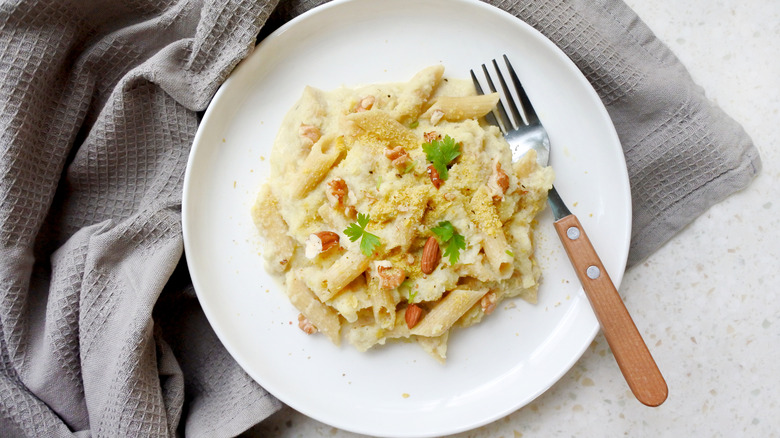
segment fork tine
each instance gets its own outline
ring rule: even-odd
[[[531,125],[539,122],[539,119],[527,95],[506,55],[503,55],[511,80],[520,100],[520,104],[526,116],[527,123]]]
[[[510,108],[516,126],[518,127],[523,125],[524,123],[514,99],[510,91],[509,90],[502,74],[495,59],[492,62],[492,63],[497,75],[500,84],[506,98],[506,105]]]
[[[506,111],[500,99],[496,107],[501,123],[503,126],[503,133],[505,134],[514,128],[513,127]],[[493,83],[490,75],[485,65],[482,63],[482,68],[488,84],[489,89],[493,92],[496,92],[496,89]],[[498,127],[501,128],[501,125]]]
[[[485,94],[473,70],[470,70],[471,77],[476,90],[479,95]],[[491,111],[484,116],[487,122],[492,125],[496,126],[500,128],[500,125],[497,120],[494,113]]]

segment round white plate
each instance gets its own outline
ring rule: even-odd
[[[415,345],[399,342],[359,354],[348,343],[336,348],[323,336],[306,336],[297,327],[297,313],[275,281],[264,272],[258,237],[249,213],[255,193],[268,174],[269,152],[283,116],[299,97],[306,84],[327,90],[343,85],[405,81],[422,68],[439,62],[445,66],[445,76],[467,78],[470,70],[506,54],[513,63],[552,139],[551,163],[557,174],[556,187],[583,223],[613,280],[619,285],[623,275],[630,240],[631,204],[628,179],[622,150],[612,124],[598,96],[572,62],[555,45],[525,23],[487,4],[469,0],[357,0],[332,2],[297,17],[263,41],[249,58],[242,62],[218,92],[201,122],[187,167],[183,198],[183,230],[187,261],[200,302],[217,335],[240,365],[267,390],[296,410],[334,427],[379,436],[436,436],[471,429],[500,418],[529,403],[558,380],[579,358],[598,331],[598,324],[552,228],[550,209],[542,213],[536,239],[543,278],[538,305],[517,301],[502,306],[483,323],[450,336],[447,365],[439,364]]]

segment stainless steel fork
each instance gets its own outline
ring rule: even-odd
[[[648,406],[660,406],[668,396],[668,389],[665,381],[608,274],[579,221],[571,212],[553,186],[548,194],[548,202],[555,218],[554,226],[596,315],[606,339],[630,388],[638,400]],[[487,115],[487,121],[500,128],[511,148],[514,161],[531,149],[536,150],[538,163],[543,166],[548,166],[550,147],[549,137],[508,59],[504,54],[507,71],[519,102],[519,108],[509,89],[496,60],[492,61],[494,72],[505,97],[498,102],[495,112]],[[488,68],[483,64],[482,69],[487,85],[491,92],[497,91]],[[484,93],[479,80],[472,69],[471,76],[478,93]],[[504,104],[510,109],[508,113]]]

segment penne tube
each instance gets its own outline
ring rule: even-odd
[[[338,312],[345,321],[350,322],[355,322],[358,318],[359,314],[366,309],[370,309],[373,304],[368,293],[368,288],[364,280],[364,276],[359,276],[351,282],[337,294],[324,303]],[[312,288],[318,296],[316,289]]]
[[[507,280],[506,287],[506,297],[519,297],[532,304],[536,304],[538,300],[538,280],[540,277],[541,272],[535,262],[533,268],[533,273],[530,277],[517,271]]]
[[[288,284],[287,293],[290,300],[294,307],[302,313],[318,330],[324,334],[336,345],[340,345],[340,323],[338,313],[318,300],[317,296],[305,285],[304,281],[294,275],[288,275]]]
[[[356,278],[364,272],[369,266],[371,259],[360,252],[351,251],[347,251],[325,272],[324,278],[326,289],[319,297],[323,302],[329,300]]]
[[[415,120],[422,111],[423,107],[431,97],[441,81],[444,71],[444,67],[440,65],[435,65],[424,69],[417,73],[406,85],[403,91],[400,95],[396,106],[393,110],[393,117],[400,122],[405,123],[406,121]]]
[[[295,240],[287,235],[289,228],[279,212],[277,201],[268,184],[264,184],[261,188],[251,212],[255,226],[266,241],[264,255],[268,269],[277,274],[283,272],[288,269],[290,261],[295,251]]]
[[[291,178],[292,196],[297,199],[302,198],[323,180],[332,167],[334,167],[345,150],[344,142],[342,137],[325,136],[318,140],[312,147],[309,153],[303,163],[300,172]]]
[[[461,121],[469,119],[479,119],[494,109],[499,99],[499,93],[492,93],[483,95],[467,96],[456,97],[452,96],[445,96],[439,97],[436,101],[421,117],[429,119],[436,117],[450,122]],[[440,112],[438,116],[433,113]]]
[[[397,146],[401,146],[407,150],[417,146],[419,141],[414,132],[396,120],[387,112],[380,110],[371,110],[348,115],[347,120],[352,122],[361,130],[359,135],[364,135],[374,139],[388,146],[392,145]]]
[[[368,283],[368,292],[372,302],[372,308],[374,319],[379,327],[386,329],[392,329],[395,323],[396,317],[396,304],[390,290],[381,288],[378,279],[374,278]]]
[[[429,337],[434,337],[439,336],[447,332],[454,323],[487,293],[487,288],[479,290],[471,290],[457,289],[450,292],[436,304],[430,311],[411,331],[413,335]]]
[[[513,263],[514,257],[506,240],[506,238],[502,230],[498,230],[495,234],[491,236],[483,232],[483,240],[482,245],[487,259],[496,275],[495,279],[505,279],[510,277],[514,269]]]
[[[491,266],[483,254],[479,254],[477,259],[474,262],[466,264],[459,264],[455,267],[459,276],[472,278],[480,281],[487,282],[494,280],[495,273]]]

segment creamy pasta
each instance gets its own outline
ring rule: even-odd
[[[344,337],[361,352],[392,339],[412,340],[443,363],[450,329],[475,324],[507,298],[519,297],[534,303],[541,272],[535,260],[532,234],[535,216],[543,207],[554,176],[550,168],[538,166],[533,150],[515,162],[499,130],[481,118],[496,105],[497,95],[477,96],[469,81],[444,78],[441,65],[425,68],[407,82],[383,84],[323,91],[308,86],[284,119],[270,155],[271,173],[259,192],[251,214],[265,241],[264,253],[269,271],[284,276],[285,291],[300,313],[299,325],[306,333],[322,332],[336,344]]]

